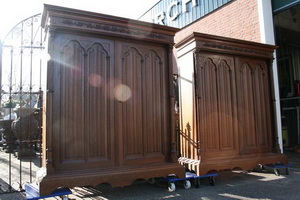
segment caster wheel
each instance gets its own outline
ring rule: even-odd
[[[184,185],[183,185],[185,189],[190,189],[191,187],[191,182],[189,180],[185,180],[187,181],[184,181]]]
[[[210,177],[209,180],[210,185],[213,186],[215,185],[215,178],[214,177]]]
[[[257,165],[257,169],[260,173],[263,169],[263,165],[259,164]]]
[[[280,172],[279,169],[274,168],[274,172],[276,176],[280,176]]]
[[[290,171],[288,167],[286,169],[286,175],[289,175],[290,173]]]
[[[169,183],[168,190],[170,192],[174,192],[176,189],[175,183]]]
[[[196,188],[199,188],[200,186],[200,179],[195,179],[195,183],[194,183]]]

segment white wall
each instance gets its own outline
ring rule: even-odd
[[[275,45],[274,27],[273,18],[272,8],[271,4],[271,0],[256,0],[258,1],[259,13],[260,29],[261,43]],[[274,53],[274,57],[275,57],[273,64],[273,72],[274,82],[276,106],[276,117],[277,121],[278,137],[278,141],[281,151],[282,152],[283,152],[282,131],[281,120],[280,103],[279,88],[278,79],[277,66],[276,53]]]

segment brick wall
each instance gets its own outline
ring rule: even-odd
[[[257,42],[260,42],[260,32],[258,10],[258,5],[257,0],[236,0],[218,9],[206,16],[202,18],[190,25],[184,28],[176,34],[175,38],[175,42],[182,40],[193,32],[198,32],[227,37],[245,40]]]

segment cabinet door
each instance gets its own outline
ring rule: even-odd
[[[199,53],[196,58],[195,75],[196,82],[195,86],[196,94],[196,110],[197,130],[200,140],[200,147],[201,155],[206,158],[214,158],[238,155],[237,134],[237,119],[236,86],[235,79],[234,58],[215,54],[214,55]]]
[[[113,87],[111,79],[114,75],[114,65],[113,60],[114,42],[109,40],[103,40],[64,34],[57,34],[55,40],[54,59],[55,63],[53,78],[54,91],[53,95],[54,99],[53,104],[54,137],[53,144],[55,146],[54,159],[55,168],[59,170],[78,169],[82,167],[85,169],[106,167],[115,165],[115,156],[114,129],[112,128],[114,123],[114,100],[110,96],[110,91]]]
[[[118,115],[118,147],[119,159],[120,165],[127,165],[147,163],[153,163],[165,161],[167,153],[170,130],[169,111],[169,97],[168,93],[169,83],[166,57],[167,57],[165,48],[158,46],[154,46],[122,42],[118,42],[117,47],[116,64],[117,80],[119,80],[119,85],[116,86],[115,95],[117,106],[116,114]]]
[[[243,58],[236,58],[237,72],[237,85],[239,116],[239,132],[241,140],[240,141],[240,154],[245,154],[271,152],[272,145],[271,140],[272,125],[271,124],[271,95],[270,91],[269,68],[264,60],[259,60]]]

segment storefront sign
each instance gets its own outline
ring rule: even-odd
[[[177,0],[172,2],[168,5],[168,6],[166,11],[162,11],[155,15],[155,19],[154,17],[153,21],[158,24],[166,25],[165,20],[169,21],[173,21],[177,19],[182,13],[188,12],[188,4],[191,3],[192,5],[192,7],[198,6],[197,0],[183,0],[179,1]],[[181,6],[181,11],[180,9]]]
[[[181,28],[210,13],[219,8],[232,1],[233,0],[161,0],[156,4],[139,18],[139,20],[170,26],[178,28]]]

